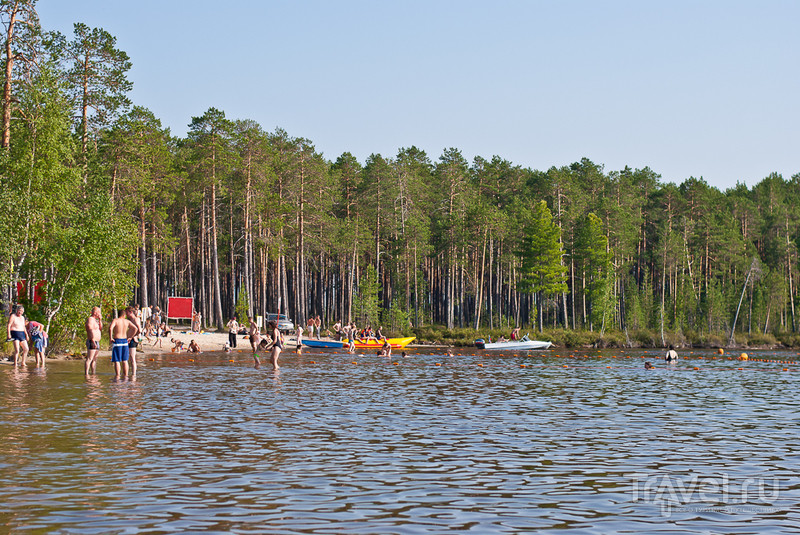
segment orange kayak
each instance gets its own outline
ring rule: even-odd
[[[355,339],[355,348],[369,348],[380,349],[383,345],[383,341],[375,339]],[[400,349],[404,348],[413,341],[417,337],[408,337],[404,338],[388,338],[386,339],[393,349]]]

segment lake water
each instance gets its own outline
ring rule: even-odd
[[[45,371],[0,366],[0,440],[5,454],[0,461],[0,532],[21,533],[441,533],[449,531],[482,533],[558,532],[563,533],[800,533],[800,406],[798,353],[750,352],[751,358],[778,362],[738,362],[705,351],[683,352],[677,365],[665,366],[660,351],[553,351],[504,355],[457,349],[451,358],[430,350],[410,350],[408,358],[310,351],[284,354],[277,374],[265,364],[257,370],[247,352],[233,354],[171,355],[151,361],[144,355],[137,380],[114,380],[107,359],[99,364],[100,374],[86,379],[79,361],[49,362]],[[644,370],[645,359],[658,369]]]

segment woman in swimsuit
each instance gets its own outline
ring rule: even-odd
[[[271,349],[271,359],[273,367],[275,370],[279,369],[278,360],[281,352],[284,346],[284,340],[275,322],[269,322],[270,332],[272,340],[271,345],[267,349]]]

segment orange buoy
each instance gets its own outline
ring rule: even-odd
[[[694,367],[694,370],[699,370],[699,368],[698,367]]]

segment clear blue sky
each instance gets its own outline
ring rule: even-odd
[[[648,166],[662,175],[662,181],[680,183],[690,176],[701,177],[722,190],[742,181],[752,186],[773,171],[787,179],[800,170],[800,1],[688,1],[422,0],[305,1],[231,0],[39,0],[38,9],[43,27],[71,36],[74,21],[108,30],[132,59],[133,102],[152,110],[175,135],[184,136],[189,122],[212,106],[224,111],[229,119],[253,119],[269,132],[280,126],[293,136],[307,138],[330,160],[349,150],[362,162],[371,152],[393,157],[399,148],[417,145],[435,161],[446,147],[458,147],[467,159],[497,155],[523,166],[543,170],[587,157],[611,170]]]

